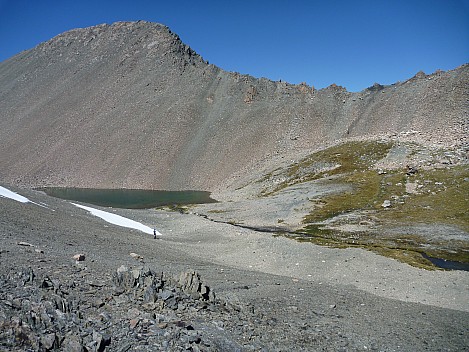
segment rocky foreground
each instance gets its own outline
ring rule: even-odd
[[[216,300],[212,291],[200,281],[200,276],[194,272],[186,272],[176,281],[161,272],[155,272],[148,268],[130,269],[122,265],[113,275],[111,282],[86,279],[80,274],[86,267],[79,265],[68,269],[66,278],[43,274],[37,274],[30,268],[2,275],[2,319],[0,323],[2,346],[9,350],[37,350],[96,351],[113,350],[124,351],[133,350],[182,349],[196,351],[241,349],[239,344],[223,335],[224,327],[229,327],[239,334],[253,339],[253,334],[243,322],[249,314],[241,303]]]
[[[17,190],[36,203],[23,204],[0,197],[0,350],[25,351],[61,350],[66,351],[320,351],[465,351],[469,345],[469,308],[466,301],[469,280],[467,273],[421,270],[359,249],[337,250],[292,241],[209,221],[194,215],[151,210],[110,210],[150,225],[157,223],[163,236],[156,240],[146,234],[110,225],[64,201],[51,198],[35,191]]]
[[[53,274],[29,268],[12,270],[1,276],[1,301],[0,339],[2,348],[13,351],[31,350],[36,351],[62,350],[67,351],[153,351],[157,350],[172,351],[184,350],[195,351],[243,351],[324,350],[339,350],[360,349],[351,338],[341,333],[333,323],[342,317],[335,313],[336,304],[330,305],[326,311],[298,312],[297,306],[273,307],[275,312],[270,312],[249,302],[241,301],[236,295],[227,294],[224,299],[216,298],[214,292],[201,281],[199,274],[193,271],[184,272],[176,279],[161,272],[156,272],[146,266],[133,269],[121,265],[113,274],[110,280],[89,273],[84,265],[77,261],[76,265],[60,266]],[[287,318],[288,314],[299,315],[299,319]],[[371,345],[365,348],[375,349],[379,346]],[[29,245],[23,242],[18,245]]]

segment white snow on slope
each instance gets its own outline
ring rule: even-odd
[[[30,200],[29,199],[14,192],[8,189],[1,186],[0,187],[0,197],[7,198],[23,203],[31,203],[45,208],[49,208],[47,206],[43,204],[39,204]]]
[[[154,235],[153,229],[147,226],[135,221],[121,216],[103,211],[93,208],[73,203],[70,203],[80,208],[84,209],[88,211],[92,214],[112,224],[124,227],[136,229],[145,233]],[[0,197],[7,198],[23,203],[29,203],[35,204],[42,207],[48,208],[47,206],[43,205],[33,202],[27,198],[16,193],[4,187],[0,186]],[[156,235],[162,235],[156,229]]]
[[[3,197],[12,199],[22,203],[26,203],[31,201],[27,198],[16,193],[5,188],[0,186],[0,197]]]
[[[114,214],[93,208],[74,203],[70,203],[80,208],[84,209],[88,211],[93,215],[99,217],[104,220],[112,224],[124,227],[136,229],[148,234],[153,234],[153,229],[147,226],[133,220]],[[156,232],[157,236],[162,234],[157,231]]]

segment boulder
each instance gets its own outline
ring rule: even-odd
[[[79,254],[75,254],[72,258],[78,262],[86,260],[85,259],[85,254],[81,253],[77,253]]]
[[[384,200],[384,201],[381,206],[384,208],[388,208],[391,207],[391,203],[390,200]]]

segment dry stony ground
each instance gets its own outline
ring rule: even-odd
[[[194,214],[182,214],[160,210],[110,210],[161,230],[163,236],[157,239],[140,232],[111,225],[64,201],[48,197],[36,191],[14,189],[34,202],[47,204],[47,207],[0,198],[0,288],[0,350],[37,350],[100,351],[160,350],[225,351],[316,351],[461,351],[469,348],[469,272],[424,271],[359,249],[330,249],[210,221]],[[85,260],[77,263],[72,257],[79,253],[85,254]],[[207,294],[207,285],[216,295],[215,299]],[[182,280],[169,278],[185,272]],[[193,269],[200,275],[201,285]]]

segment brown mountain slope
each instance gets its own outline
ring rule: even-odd
[[[336,85],[318,91],[305,85],[293,85],[227,72],[207,63],[164,26],[145,22],[133,22],[98,26],[66,32],[0,64],[0,181],[11,184],[35,186],[44,185],[121,188],[188,189],[211,190],[221,185],[228,177],[273,156],[302,152],[341,138],[416,130],[420,139],[427,142],[462,143],[466,137],[469,65],[464,65],[452,71],[429,75],[419,74],[406,82],[384,87],[377,85],[358,93],[351,93]]]

